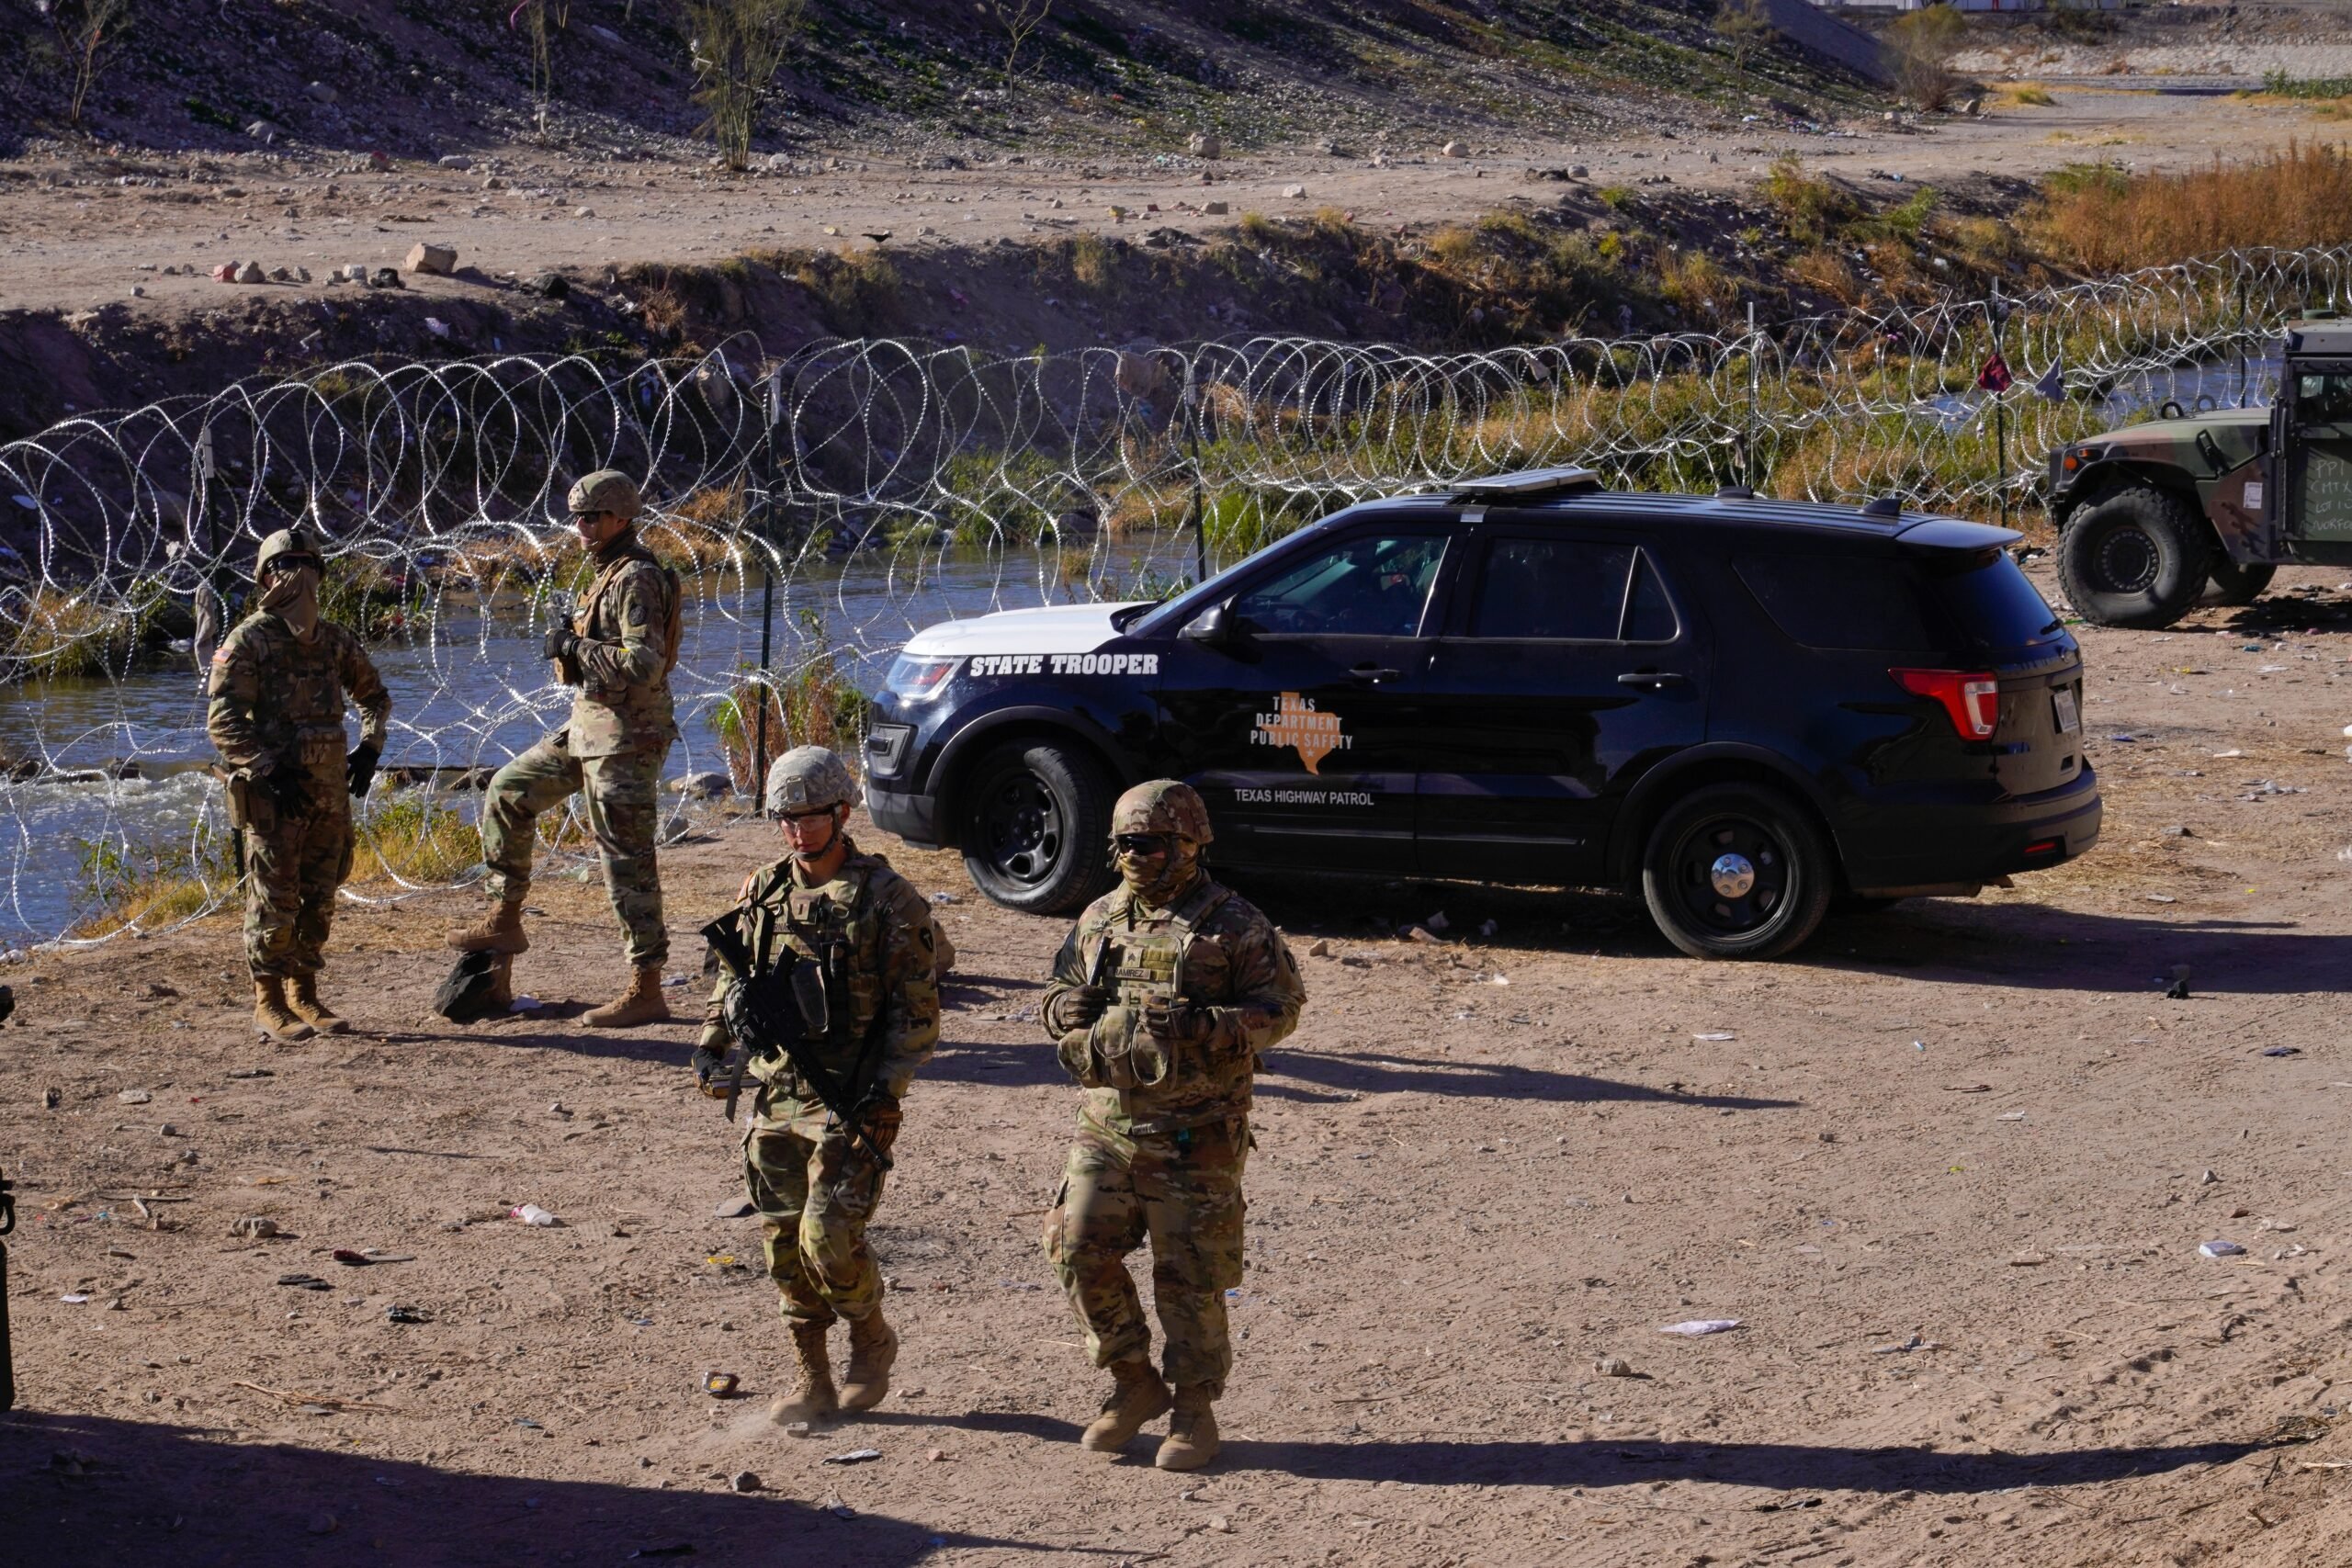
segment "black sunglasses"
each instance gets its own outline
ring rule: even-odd
[[[1172,836],[1162,834],[1130,834],[1115,835],[1114,841],[1116,850],[1122,853],[1148,857],[1169,852],[1172,843]]]
[[[788,822],[804,822],[832,816],[836,808],[832,807],[820,807],[795,811],[781,811],[777,814],[780,819]]]

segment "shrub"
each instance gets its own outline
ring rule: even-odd
[[[1887,28],[1885,44],[1898,92],[1923,109],[1939,109],[1949,102],[1956,85],[1949,63],[1962,43],[1966,25],[1957,8],[1948,4],[1937,4],[1898,17]]]
[[[2219,160],[2199,170],[2133,175],[2110,167],[2074,165],[2045,178],[2041,196],[2025,216],[2024,228],[2041,247],[2085,272],[2109,273],[2172,263],[2232,248],[2332,246],[2352,242],[2352,155],[2329,146],[2293,144],[2250,163],[2226,164]]]

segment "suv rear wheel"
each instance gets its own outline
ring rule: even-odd
[[[1106,847],[1113,796],[1102,769],[1086,754],[1063,743],[1034,739],[1000,747],[980,759],[963,787],[958,840],[967,868],[980,891],[1000,905],[1031,913],[1050,914],[1076,909],[1107,888],[1112,878]]]
[[[2172,491],[2143,485],[2113,492],[2068,520],[2056,552],[2061,581],[2075,612],[2097,625],[2153,629],[2171,625],[2192,605],[2204,588],[2215,552],[2209,525],[2186,499]]]
[[[2205,597],[2209,602],[2222,605],[2241,606],[2252,604],[2267,587],[2275,575],[2277,566],[2267,563],[2238,563],[2224,553],[2216,552],[2209,568],[2210,588]]]
[[[1649,911],[1663,934],[1685,953],[1702,958],[1770,959],[1792,951],[1815,933],[1828,908],[1837,878],[1828,846],[1812,820],[1787,795],[1764,785],[1724,784],[1702,787],[1667,808],[1651,829],[1642,865],[1642,890]]]

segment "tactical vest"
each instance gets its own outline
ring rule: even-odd
[[[880,924],[875,918],[871,885],[879,865],[846,863],[833,881],[816,888],[800,887],[787,868],[753,905],[747,939],[763,975],[769,971],[785,947],[818,966],[822,976],[831,1023],[818,1048],[827,1061],[844,1070],[853,1068],[883,1021],[886,999],[879,952]],[[758,1073],[775,1092],[798,1099],[812,1098],[787,1061],[770,1057]]]
[[[1235,998],[1196,994],[1200,987],[1186,973],[1186,956],[1201,929],[1232,895],[1219,887],[1184,919],[1171,914],[1146,928],[1106,927],[1094,952],[1080,953],[1091,974],[1097,963],[1106,963],[1113,998],[1107,1027],[1090,1031],[1092,1060],[1079,1074],[1094,1089],[1090,1099],[1105,1117],[1116,1116],[1136,1133],[1170,1130],[1245,1114],[1255,1065],[1247,1050],[1216,1058],[1201,1044],[1165,1046],[1145,1029],[1145,1014],[1153,1004],[1229,1005]]]
[[[662,631],[663,661],[662,677],[665,681],[676,667],[683,635],[682,582],[677,572],[665,565],[639,542],[621,551],[599,571],[574,613],[571,628],[576,636],[587,637],[594,626],[597,611],[626,565],[640,562],[656,565],[667,587],[665,617]]]

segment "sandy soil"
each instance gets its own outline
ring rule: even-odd
[[[1306,1020],[1262,1078],[1226,1461],[1189,1479],[1074,1447],[1099,1392],[1035,1241],[1074,1108],[1033,1015],[1060,926],[981,903],[950,856],[901,853],[962,948],[943,1046],[914,1094],[876,1240],[906,1347],[886,1405],[799,1440],[761,1420],[789,1360],[750,1223],[713,1215],[737,1190],[736,1148],[712,1105],[690,1093],[685,1023],[611,1036],[570,1021],[616,978],[596,890],[551,876],[518,981],[550,1005],[471,1032],[424,1019],[455,896],[345,911],[330,980],[361,1033],[268,1049],[249,1038],[232,928],[224,923],[17,965],[0,1076],[0,1159],[22,1192],[9,1271],[21,1409],[0,1421],[0,1557],[12,1562],[598,1563],[678,1554],[704,1562],[1108,1562],[2304,1564],[2352,1561],[2351,1441],[2333,1384],[2352,1377],[2342,1111],[2352,1073],[2335,1009],[2351,945],[2341,730],[2352,709],[2352,583],[2290,571],[2272,599],[2158,635],[2089,631],[2088,727],[2110,814],[2094,855],[2007,892],[1838,919],[1799,961],[1748,966],[1685,961],[1613,897],[1311,883],[1253,888],[1310,956]],[[676,931],[685,933],[775,842],[748,822],[667,858]],[[1432,950],[1390,933],[1442,908],[1469,942]],[[1746,1326],[1696,1340],[1659,1327],[1718,1316]],[[526,1201],[564,1217],[554,1230],[502,1217]],[[229,1227],[252,1213],[290,1234],[249,1243]],[[361,1269],[329,1259],[337,1247],[406,1256]],[[709,1370],[740,1373],[743,1398],[700,1393]]]
[[[2055,104],[1914,126],[1868,118],[1824,134],[1762,124],[1693,126],[1679,138],[1474,145],[1467,159],[1444,159],[1434,146],[1391,147],[1384,167],[1362,146],[1344,158],[1301,152],[1209,164],[1190,159],[1091,164],[1063,158],[920,172],[851,147],[800,159],[803,170],[839,162],[841,169],[723,180],[698,167],[591,163],[520,146],[462,173],[407,163],[382,175],[312,154],[138,155],[106,167],[18,162],[17,173],[84,182],[47,186],[20,178],[0,188],[0,300],[17,307],[73,310],[114,305],[176,314],[234,304],[252,288],[213,282],[209,269],[230,259],[310,269],[318,281],[300,290],[329,301],[328,271],[350,262],[396,265],[419,239],[455,246],[461,265],[487,276],[650,261],[714,261],[750,248],[820,245],[864,249],[886,231],[889,247],[975,243],[1076,229],[1132,233],[1164,225],[1203,231],[1227,227],[1245,211],[1299,217],[1331,205],[1385,225],[1451,222],[1561,186],[1526,184],[1529,171],[1586,165],[1593,186],[1665,176],[1677,186],[1729,190],[1749,186],[1781,152],[1793,151],[1838,174],[1950,183],[1992,174],[2026,179],[2069,162],[2114,159],[2143,169],[2205,163],[2217,152],[2352,137],[2352,128],[2316,121],[2298,107],[2077,85],[2057,89]],[[412,280],[428,293],[479,293],[483,284],[460,277]],[[163,265],[202,267],[199,276],[162,276]],[[1200,210],[1213,200],[1227,204],[1224,217]]]

